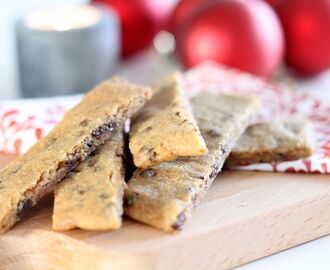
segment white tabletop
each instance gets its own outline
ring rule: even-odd
[[[278,253],[256,261],[247,264],[237,268],[239,270],[286,270],[330,270],[330,236],[326,236],[318,239],[284,251]]]

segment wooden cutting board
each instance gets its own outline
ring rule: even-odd
[[[224,269],[240,265],[328,234],[330,230],[330,176],[314,175],[225,171],[219,175],[203,201],[187,224],[184,230],[177,234],[169,234],[125,218],[122,230],[101,233],[76,230],[66,233],[59,233],[51,230],[52,198],[46,199],[33,209],[10,231],[0,237],[0,269],[28,269],[109,269],[113,270],[122,269],[167,269]],[[0,157],[2,165],[14,157]]]

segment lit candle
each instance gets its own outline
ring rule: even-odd
[[[62,5],[45,7],[28,13],[17,23],[17,38],[21,88],[23,95],[29,97],[59,95],[84,92],[111,75],[118,61],[120,45],[119,21],[115,13],[95,6]]]

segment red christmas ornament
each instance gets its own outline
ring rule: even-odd
[[[243,69],[255,74],[267,76],[274,70],[281,60],[283,49],[283,37],[279,23],[273,11],[266,3],[256,0],[245,1],[235,0],[230,1],[224,0],[222,1],[213,1],[214,3],[206,6],[192,17],[186,24],[182,24],[178,31],[178,51],[182,58],[185,65],[189,67],[205,60],[211,59],[239,68]]]
[[[305,75],[314,75],[330,68],[330,0],[281,0],[277,6],[277,10],[285,32],[286,40],[286,57],[287,63],[293,67],[298,73]]]
[[[170,17],[176,2],[175,0],[157,0],[159,1],[151,0],[94,0],[93,3],[99,3],[112,8],[117,12],[121,20],[122,42],[122,55],[125,57],[142,50],[148,47],[159,30],[166,28]]]
[[[282,59],[284,44],[282,29],[276,15],[272,9],[267,3],[257,0],[224,0],[220,1],[215,1],[194,14],[186,24],[182,24],[178,30],[178,52],[182,59],[185,66],[190,67],[205,60],[213,60],[242,69],[257,75],[266,76],[270,75],[280,63]]]

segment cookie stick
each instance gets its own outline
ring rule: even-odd
[[[58,183],[67,173],[77,166],[79,162],[85,159],[95,148],[106,140],[110,135],[113,129],[138,110],[151,96],[151,89],[140,86],[133,85],[122,79],[116,78],[100,84],[87,94],[79,104],[66,113],[62,121],[44,138],[38,142],[22,156],[0,171],[0,233],[9,229],[14,223],[20,219],[25,209],[35,205],[40,198],[53,189],[54,185]]]
[[[84,161],[74,169],[72,176],[67,177],[59,184],[55,188],[55,195],[53,215],[52,217],[54,230],[69,230],[74,228],[78,228],[90,230],[106,230],[121,228],[123,208],[123,196],[125,183],[124,179],[123,154],[123,136],[122,129],[118,129],[104,144],[100,146]]]
[[[166,161],[172,160],[180,156],[194,156],[206,154],[207,150],[204,140],[201,135],[192,112],[190,103],[184,93],[181,73],[177,72],[168,76],[159,82],[154,88],[153,98],[143,107],[136,118],[132,120],[129,145],[133,158],[135,166],[141,168],[145,168]]]
[[[225,95],[215,95],[202,92],[192,100],[194,113],[203,136],[206,142],[208,149],[208,153],[203,156],[177,158],[176,160],[162,163],[144,170],[138,169],[128,183],[128,187],[125,191],[124,208],[125,213],[132,218],[164,230],[165,231],[174,231],[182,228],[187,218],[189,218],[193,209],[198,203],[221,169],[226,158],[239,137],[244,131],[248,123],[250,118],[257,110],[259,104],[259,100],[251,97],[233,96]]]
[[[240,138],[235,146],[232,150],[226,162],[226,166],[240,166],[253,164],[257,163],[268,162],[286,161],[295,160],[307,157],[311,155],[313,151],[313,133],[311,124],[308,121],[300,119],[289,119],[281,121],[261,122],[249,126]]]

